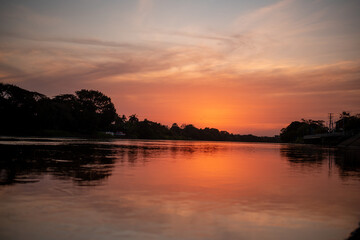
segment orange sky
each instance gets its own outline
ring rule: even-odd
[[[119,114],[131,115],[135,113],[140,117],[170,125],[175,122],[179,124],[191,123],[198,127],[213,127],[239,134],[274,135],[292,121],[307,118],[326,120],[328,112],[338,114],[343,110],[360,113],[360,32],[358,28],[360,4],[356,1],[329,1],[325,0],[303,1],[290,0],[274,1],[267,0],[246,2],[238,1],[177,1],[151,0],[129,1],[73,1],[69,2],[27,1],[17,0],[1,4],[0,22],[0,81],[13,84],[52,96],[63,93],[70,93],[83,88],[100,90],[112,98]]]

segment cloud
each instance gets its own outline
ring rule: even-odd
[[[98,46],[103,47],[122,48],[142,51],[151,49],[149,47],[142,45],[138,45],[134,44],[117,42],[113,41],[105,41],[100,39],[90,38],[77,38],[55,37],[44,37],[27,34],[18,33],[16,32],[4,31],[0,34],[4,39],[4,37],[19,38],[17,39],[36,41],[43,42],[66,43],[83,45]]]
[[[210,47],[215,50],[228,54],[239,49],[249,48],[253,48],[252,36],[243,34],[227,34],[229,35],[221,34],[223,35],[215,34],[204,33],[185,31],[166,31],[157,29],[156,34],[165,35],[167,38],[172,37],[193,39],[197,41],[192,42],[194,46],[206,46]]]
[[[197,38],[201,39],[218,41],[223,42],[228,42],[235,43],[233,42],[244,44],[246,44],[246,40],[247,41],[249,40],[244,36],[240,35],[230,36],[223,36],[211,35],[195,33],[190,32],[178,31],[161,31],[161,29],[158,33],[170,35],[175,36],[179,36],[193,38]]]
[[[17,78],[24,77],[25,75],[24,71],[18,68],[5,63],[0,63],[0,80],[3,80],[13,78]]]
[[[235,25],[239,26],[240,25],[247,26],[247,25],[251,26],[255,23],[258,23],[259,21],[263,21],[266,17],[266,20],[270,20],[271,22],[271,18],[276,17],[276,13],[283,12],[284,12],[284,9],[289,8],[289,6],[295,1],[293,0],[282,0],[277,2],[255,10],[244,15],[239,16],[235,21]]]
[[[289,62],[302,65],[304,64],[313,65],[335,63],[347,59],[356,60],[355,53],[360,53],[358,48],[359,30],[350,27],[358,22],[358,16],[354,13],[356,8],[353,1],[334,3],[336,2],[329,3],[314,1],[308,1],[304,3],[297,1],[278,1],[274,4],[257,9],[237,17],[232,28],[234,32],[252,36],[253,44],[258,51],[259,55],[251,57],[263,60],[270,60],[279,64]]]
[[[225,84],[239,84],[260,91],[274,89],[284,89],[288,95],[293,91],[299,91],[307,88],[321,91],[332,86],[344,90],[344,87],[352,88],[357,87],[357,76],[359,72],[359,63],[355,61],[341,62],[334,64],[326,64],[322,66],[300,66],[286,65],[279,67],[272,65],[261,67],[260,63],[238,58],[234,60],[210,47],[184,46],[160,46],[155,43],[153,47],[144,46],[148,51],[138,51],[142,46],[136,47],[132,45],[116,45],[115,50],[111,50],[115,44],[102,40],[72,39],[57,39],[55,40],[83,45],[92,44],[103,46],[111,49],[85,48],[75,48],[71,45],[53,48],[28,46],[13,49],[10,53],[5,51],[10,51],[8,47],[0,48],[0,55],[11,55],[15,61],[10,62],[5,58],[0,58],[2,79],[21,78],[25,81],[40,82],[58,81],[71,83],[75,81],[82,82],[115,83],[125,81],[145,81],[150,82],[165,81],[189,83],[194,81],[203,82],[219,81]],[[220,41],[231,39],[227,37],[214,37]],[[280,91],[273,94],[285,94]],[[273,87],[275,81],[280,83]],[[20,63],[16,67],[14,63]]]
[[[112,98],[120,114],[137,114],[142,117],[168,124],[173,122],[192,123],[199,127],[209,126],[234,132],[272,135],[291,121],[305,117],[317,118],[328,111],[337,112],[346,109],[360,112],[353,106],[360,106],[358,98],[360,91],[359,79],[360,71],[360,63],[350,61],[313,67],[305,66],[246,71],[246,63],[239,69],[237,63],[228,63],[217,69],[217,54],[205,51],[199,53],[197,48],[165,48],[151,55],[140,52],[123,53],[121,49],[106,51],[102,49],[86,49],[59,48],[55,49],[37,48],[27,52],[22,49],[13,50],[10,55],[15,58],[25,58],[34,60],[29,67],[21,64],[17,67],[8,63],[5,58],[1,60],[0,71],[10,76],[17,76],[19,86],[52,96],[62,93],[68,93],[83,88],[100,90]],[[41,71],[28,71],[36,67]],[[0,81],[10,82],[12,77]]]
[[[98,46],[110,47],[121,48],[130,48],[138,50],[142,50],[146,49],[145,47],[131,44],[127,43],[122,43],[110,41],[103,41],[98,39],[94,39],[74,38],[48,38],[50,39],[45,39],[45,41],[49,41],[60,42],[69,43],[80,44]]]

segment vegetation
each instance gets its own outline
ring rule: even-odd
[[[0,84],[0,111],[2,114],[0,121],[0,134],[6,134],[29,135],[38,134],[42,134],[48,131],[65,131],[76,132],[82,134],[89,134],[109,128],[117,115],[113,104],[110,98],[97,91],[90,90],[85,90],[77,91],[75,95],[69,94],[60,95],[51,99],[42,94],[35,92],[31,92],[12,85],[4,84]]]
[[[340,118],[336,123],[336,131],[353,132],[355,132],[359,130],[360,128],[360,114],[356,114],[352,116],[349,112],[348,112],[345,111],[340,114]]]
[[[16,135],[27,136],[31,135],[44,136],[89,136],[94,137],[104,136],[104,132],[123,133],[126,138],[157,139],[211,140],[226,141],[272,142],[279,140],[274,137],[259,137],[252,135],[238,135],[212,128],[199,129],[191,124],[178,126],[175,122],[170,128],[159,123],[147,120],[140,121],[135,114],[128,117],[118,115],[110,98],[98,91],[90,90],[84,90],[76,91],[75,94],[63,94],[50,98],[40,93],[28,91],[13,85],[5,84],[0,84],[0,111],[3,115],[0,119],[0,135]]]
[[[303,138],[305,135],[316,134],[324,133],[328,132],[328,128],[324,125],[324,121],[318,120],[317,121],[313,120],[307,120],[303,119],[300,121],[295,121],[291,123],[288,127],[281,129],[280,138],[282,142],[294,142],[301,143],[303,142]]]
[[[344,138],[352,136],[360,132],[360,114],[352,115],[348,112],[343,111],[340,116],[339,120],[335,122],[335,129],[330,129],[324,125],[324,121],[320,120],[307,120],[303,119],[300,121],[295,121],[286,127],[281,130],[280,137],[281,141],[284,142],[303,143],[305,139],[303,139],[305,135],[309,135],[329,133],[329,134],[334,133],[343,133],[344,136],[340,139],[344,140]]]

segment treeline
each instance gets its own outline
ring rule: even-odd
[[[129,138],[152,139],[164,139],[187,140],[198,140],[221,141],[231,141],[254,142],[277,142],[279,138],[273,137],[260,137],[249,134],[250,135],[243,135],[233,134],[226,131],[220,131],[215,128],[206,128],[200,129],[191,124],[179,126],[175,123],[169,128],[159,123],[153,122],[146,119],[143,121],[139,121],[135,115],[130,116],[128,121],[124,121],[124,124],[122,130],[126,133]]]
[[[75,95],[71,94],[66,94],[60,95],[50,98],[40,93],[28,91],[13,85],[5,84],[0,84],[0,110],[1,114],[0,123],[0,133],[14,135],[37,135],[45,134],[47,130],[60,131],[64,131],[75,132],[83,134],[91,134],[109,128],[117,117],[115,108],[110,98],[97,91],[91,91],[85,90],[77,91]]]
[[[317,134],[326,133],[328,132],[328,128],[324,125],[324,121],[320,120],[307,120],[303,119],[300,121],[294,121],[285,128],[281,129],[280,138],[282,142],[304,143],[303,142],[303,137],[306,135]]]
[[[0,83],[0,110],[1,114],[0,123],[0,135],[41,136],[104,136],[104,132],[119,133],[126,138],[155,139],[209,140],[230,141],[267,142],[276,142],[279,138],[271,137],[259,137],[252,135],[238,135],[212,128],[199,129],[191,124],[178,126],[175,122],[170,128],[159,123],[147,120],[140,121],[135,114],[127,117],[125,115],[119,116],[116,112],[114,105],[109,97],[98,91],[90,90],[84,90],[76,91],[75,94],[63,94],[50,98],[40,93],[28,91],[13,85]]]
[[[343,133],[345,137],[352,136],[360,132],[360,114],[351,115],[349,112],[344,111],[340,115],[339,120],[336,121],[333,129],[329,129],[324,123],[324,121],[320,120],[307,120],[303,119],[300,121],[295,121],[290,124],[285,128],[281,129],[280,138],[282,142],[304,143],[304,136],[309,135],[321,134],[330,133]]]

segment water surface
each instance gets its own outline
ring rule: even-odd
[[[358,151],[324,148],[300,145],[215,142],[169,141],[133,141],[127,140],[103,142],[71,139],[0,139],[0,239],[190,239],[344,239],[357,227],[360,220],[360,160]]]

